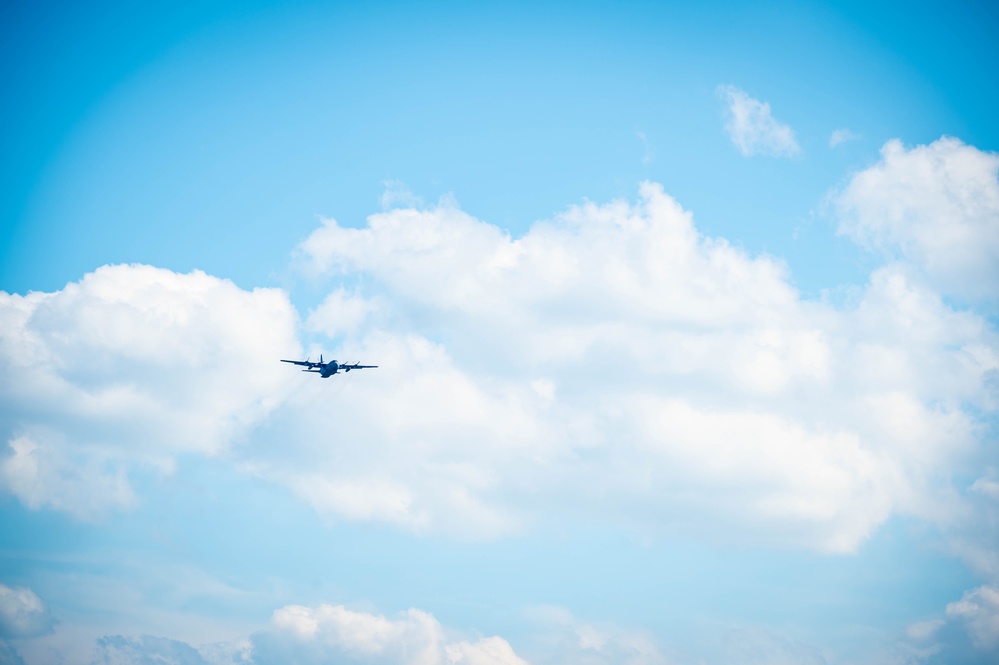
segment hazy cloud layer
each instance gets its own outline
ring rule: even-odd
[[[316,606],[288,605],[275,610],[268,625],[239,640],[194,646],[179,640],[147,635],[132,637],[109,635],[96,640],[94,665],[141,665],[149,663],[171,663],[177,665],[267,665],[336,663],[342,665],[540,665],[571,663],[581,665],[668,665],[740,663],[775,663],[823,665],[827,662],[818,649],[759,627],[719,626],[712,630],[715,643],[696,652],[664,646],[649,631],[626,628],[611,623],[583,621],[562,607],[538,606],[525,611],[533,627],[521,640],[525,645],[516,649],[503,637],[462,634],[441,624],[431,613],[413,608],[391,617],[365,611],[352,610],[340,605],[321,604]]]
[[[746,665],[827,665],[827,660],[818,649],[758,627],[741,627],[730,630],[721,641],[721,646],[724,662]]]
[[[734,144],[743,156],[764,155],[776,157],[793,157],[801,154],[801,149],[791,127],[775,119],[772,114],[769,103],[759,101],[733,85],[725,85],[718,88],[718,94],[726,104],[726,121],[725,128]]]
[[[25,662],[13,645],[9,644],[4,640],[0,638],[0,664],[5,665],[24,665]]]
[[[160,637],[147,635],[134,638],[128,638],[118,635],[101,637],[96,643],[93,665],[150,665],[154,664],[185,665],[227,665],[239,662],[232,659],[217,661],[208,660],[194,647],[181,641]]]
[[[611,624],[598,624],[581,620],[564,608],[552,606],[542,606],[529,609],[527,615],[536,622],[540,631],[531,661],[535,665],[555,664],[569,662],[584,665],[666,665],[671,662],[663,652],[656,638],[646,631],[630,630]]]

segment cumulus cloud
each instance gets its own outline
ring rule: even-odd
[[[301,663],[371,663],[409,665],[527,665],[500,636],[473,640],[449,639],[447,632],[434,616],[421,610],[411,609],[394,619],[361,611],[353,611],[339,605],[321,605],[314,607],[292,605],[276,610],[272,618],[272,627],[253,636],[252,662],[262,665],[292,662]]]
[[[13,588],[0,584],[0,638],[17,638],[32,637],[48,633],[53,629],[54,620],[39,597],[30,589],[25,587]]]
[[[320,305],[309,314],[305,323],[306,330],[316,333],[320,333],[332,338],[344,334],[354,333],[368,318],[377,313],[379,306],[376,302],[348,292],[343,288],[339,288],[328,294]]]
[[[844,308],[800,298],[779,260],[755,257],[697,231],[691,215],[657,185],[646,183],[637,202],[578,205],[516,238],[466,214],[450,201],[428,209],[398,209],[371,216],[365,228],[345,228],[328,219],[299,249],[303,269],[338,281],[363,276],[363,289],[349,296],[383,304],[341,341],[339,354],[378,360],[382,369],[338,393],[340,408],[351,416],[329,440],[309,441],[256,469],[287,484],[323,511],[349,519],[381,519],[421,531],[495,535],[518,529],[538,510],[574,510],[652,527],[691,528],[710,523],[712,532],[833,551],[851,551],[891,515],[899,512],[943,520],[958,510],[947,470],[969,462],[981,449],[978,418],[987,402],[988,373],[999,365],[995,332],[981,316],[954,310],[897,264],[876,271],[855,302]],[[277,415],[287,427],[315,431],[321,424],[308,418],[323,398],[309,389]],[[308,473],[287,459],[309,459]]]
[[[769,103],[759,101],[733,85],[725,85],[718,88],[717,93],[726,103],[726,121],[725,128],[734,144],[743,156],[751,156],[759,154],[777,157],[793,157],[801,154],[801,149],[791,127],[778,121],[772,116]]]
[[[835,201],[842,220],[838,231],[869,248],[903,260],[943,293],[964,298],[994,298],[999,296],[999,155],[979,150],[954,138],[944,137],[930,144],[907,149],[899,140],[888,141],[882,149],[880,162],[854,176]]]
[[[379,365],[379,369],[320,382],[274,361],[298,352],[297,315],[281,290],[248,290],[199,272],[183,275],[144,266],[107,266],[54,294],[0,295],[3,422],[8,454],[0,459],[0,483],[29,507],[49,506],[85,516],[136,501],[135,468],[166,474],[179,451],[230,455],[244,470],[282,485],[332,519],[384,521],[409,530],[486,539],[520,531],[540,516],[573,514],[659,529],[841,552],[854,551],[882,522],[899,513],[950,523],[968,511],[950,479],[984,460],[983,421],[997,406],[991,382],[999,366],[996,333],[987,320],[970,311],[955,311],[902,263],[879,268],[847,307],[805,299],[791,286],[785,265],[699,233],[690,214],[656,184],[644,183],[637,200],[579,204],[515,237],[462,211],[450,199],[430,208],[394,208],[371,216],[364,228],[346,228],[329,219],[303,242],[297,254],[302,269],[331,282],[330,295],[307,318],[303,328],[328,339],[309,351]]]
[[[289,378],[274,359],[300,349],[296,336],[296,314],[284,293],[274,289],[241,290],[232,283],[198,272],[180,274],[147,266],[106,266],[55,293],[0,294],[0,432],[8,449],[0,459],[0,483],[29,507],[50,507],[86,517],[114,507],[126,507],[136,500],[127,470],[139,468],[158,473],[170,472],[173,456],[181,452],[219,453],[251,428],[280,402]]]
[[[946,619],[939,617],[915,623],[907,631],[907,636],[936,650],[963,649],[969,653],[961,658],[951,656],[949,660],[965,662],[978,662],[979,656],[999,655],[999,587],[995,586],[999,578],[999,552],[996,547],[999,537],[999,484],[995,480],[995,471],[991,468],[986,474],[978,478],[967,487],[965,501],[955,520],[947,525],[947,536],[951,551],[965,561],[971,570],[990,582],[964,592],[962,599],[947,604],[941,613]]]

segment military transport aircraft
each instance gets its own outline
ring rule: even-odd
[[[286,360],[282,359],[281,362],[289,363],[306,367],[302,372],[311,372],[320,374],[321,378],[327,378],[338,373],[341,370],[346,373],[355,369],[378,368],[375,366],[361,365],[357,363],[351,364],[341,364],[334,360],[324,363],[321,354],[319,362],[313,362],[307,359],[306,361]]]

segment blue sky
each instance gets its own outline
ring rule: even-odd
[[[0,663],[989,663],[999,650],[999,457],[995,451],[999,402],[999,156],[996,9],[971,3],[403,3],[11,3],[0,10],[1,171],[0,430]],[[323,381],[276,362],[319,353],[380,368]]]

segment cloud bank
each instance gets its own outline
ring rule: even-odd
[[[147,266],[106,266],[55,293],[0,294],[0,414],[7,451],[0,458],[0,484],[25,505],[91,519],[142,500],[142,474],[170,474],[179,456],[221,456],[249,474],[277,483],[332,520],[372,521],[459,538],[497,538],[565,518],[623,524],[647,533],[681,533],[705,539],[852,553],[892,515],[909,515],[933,524],[948,537],[950,546],[988,580],[928,619],[909,638],[927,643],[951,626],[961,626],[981,652],[995,648],[996,458],[989,444],[999,400],[999,340],[989,318],[949,303],[947,293],[974,299],[992,294],[963,266],[989,266],[997,186],[996,157],[949,139],[910,149],[889,142],[879,163],[855,175],[835,200],[846,234],[890,257],[843,305],[801,297],[780,260],[748,253],[697,231],[692,215],[655,183],[642,183],[636,200],[576,205],[516,237],[462,211],[452,199],[424,208],[396,199],[356,229],[327,220],[300,245],[295,266],[329,288],[325,298],[301,318],[281,289],[246,290],[204,273],[180,274]],[[455,637],[427,613],[415,609],[395,619],[324,605],[284,607],[249,643],[259,661],[345,662],[518,663],[522,659],[502,638]],[[664,654],[646,636],[570,620],[558,630],[580,658],[661,662]],[[192,662],[246,662],[247,649],[206,651],[168,640],[110,637],[99,645],[109,663],[149,653]],[[279,357],[320,351],[343,360],[371,362],[381,368],[321,382],[276,363]],[[27,636],[52,625],[35,597],[4,587],[7,634]],[[911,181],[921,184],[918,210],[908,198]]]
[[[446,202],[434,208],[394,210],[371,216],[365,228],[345,228],[330,219],[301,245],[302,269],[331,279],[353,333],[337,331],[339,345],[351,356],[388,359],[379,372],[340,397],[359,424],[342,438],[366,442],[333,461],[311,458],[326,474],[285,469],[282,481],[301,488],[316,507],[349,518],[381,518],[419,531],[437,529],[498,534],[530,520],[529,504],[672,529],[707,521],[730,537],[766,540],[831,551],[851,551],[893,513],[946,521],[960,502],[942,469],[964,468],[981,453],[980,414],[989,408],[988,373],[997,367],[996,338],[986,319],[951,308],[898,264],[879,269],[848,308],[803,299],[790,284],[784,265],[770,258],[749,256],[724,241],[699,235],[689,214],[657,185],[643,184],[638,202],[576,206],[516,239]],[[290,403],[289,424],[309,417]],[[326,304],[311,317],[335,320]],[[340,479],[347,459],[354,473]],[[364,287],[348,286],[362,274]]]
[[[893,226],[892,208],[868,183],[902,182],[897,166],[928,163],[944,173],[926,204],[950,210],[949,224],[974,231],[876,269],[846,306],[801,297],[780,260],[750,254],[697,231],[692,215],[655,183],[642,184],[637,200],[574,206],[516,238],[445,200],[433,207],[386,209],[355,229],[327,220],[300,245],[295,264],[329,286],[329,295],[300,322],[285,293],[272,289],[245,290],[200,272],[183,275],[145,266],[107,266],[56,293],[0,297],[6,454],[0,461],[2,485],[28,506],[53,508],[86,517],[141,499],[130,478],[137,473],[169,473],[177,454],[225,455],[242,470],[281,485],[331,519],[386,522],[417,533],[442,533],[463,538],[496,538],[564,517],[613,522],[653,533],[687,533],[707,538],[851,553],[892,515],[911,515],[943,526],[963,523],[992,504],[971,501],[952,478],[977,473],[991,459],[986,436],[995,414],[999,345],[991,322],[971,310],[956,309],[940,298],[930,267],[986,258],[995,180],[994,158],[946,139],[905,153],[886,145],[883,162],[855,176],[838,202],[858,235],[878,232],[904,247],[931,218]],[[319,382],[275,362],[298,352],[301,333],[315,336],[309,352],[380,365],[380,369]],[[969,177],[949,177],[959,163]]]

